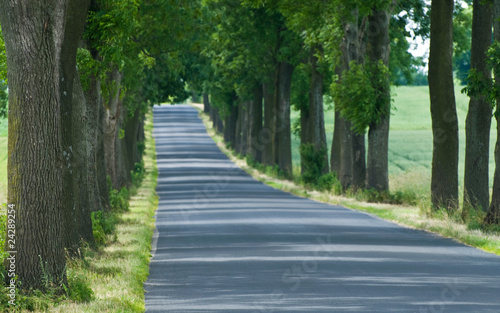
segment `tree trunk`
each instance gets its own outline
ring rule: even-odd
[[[118,115],[117,129],[120,133],[115,144],[116,145],[115,162],[117,178],[118,189],[128,185],[131,180],[130,170],[134,167],[132,161],[129,157],[129,148],[126,141],[127,135],[126,126],[128,118],[128,110],[121,99],[120,99],[118,103],[118,112],[121,112]]]
[[[237,154],[241,154],[242,148],[241,142],[242,138],[242,129],[243,129],[242,125],[244,121],[243,103],[239,100],[238,102],[237,108],[238,112],[236,121],[236,125],[235,136],[234,135],[235,141],[233,147],[235,151]]]
[[[348,189],[352,185],[353,177],[353,142],[352,137],[353,133],[351,129],[351,123],[343,118],[339,118],[339,126],[341,129],[340,135],[341,133],[340,144],[341,148],[340,153],[340,163],[339,180],[344,190]]]
[[[138,147],[138,143],[139,131],[141,118],[140,107],[136,108],[133,117],[128,117],[124,127],[125,131],[125,135],[124,142],[126,148],[127,158],[126,157],[128,174],[135,169],[135,164],[141,162],[141,156]],[[135,100],[139,103],[142,102],[139,100]]]
[[[70,213],[66,221],[66,248],[77,256],[81,256],[79,249],[82,240],[93,246],[94,240],[92,225],[89,192],[88,168],[87,145],[89,133],[87,131],[88,116],[87,115],[87,104],[78,73],[74,79],[71,135],[72,133],[72,147],[73,161],[72,165],[69,169],[72,177],[72,190],[74,206],[69,208]]]
[[[305,105],[307,106],[301,106],[300,109],[300,146],[306,145],[310,143],[311,143],[311,139],[309,135],[309,126],[310,122],[309,109],[309,104]],[[302,158],[302,153],[301,156],[301,174],[305,174],[304,173],[306,169],[307,165],[303,159]]]
[[[110,207],[110,199],[108,181],[107,176],[106,160],[105,137],[105,127],[107,115],[106,113],[107,111],[103,104],[103,100],[101,96],[100,103],[97,108],[98,118],[97,140],[96,153],[96,167],[98,184],[99,192],[101,199],[102,206],[107,209],[111,208]]]
[[[311,84],[309,96],[309,123],[308,134],[310,141],[314,146],[316,152],[322,151],[324,163],[322,173],[325,174],[329,172],[329,168],[324,117],[323,94],[323,76],[318,69],[318,62],[317,53],[322,53],[322,49],[319,45],[311,48],[310,62],[311,64]]]
[[[222,133],[224,132],[224,128],[222,119],[220,117],[219,110],[215,107],[211,105],[210,106],[210,115],[212,122],[213,127],[218,133]]]
[[[264,127],[262,133],[259,137],[263,145],[263,153],[262,162],[263,164],[271,166],[275,164],[273,157],[273,126],[275,117],[274,104],[274,89],[272,84],[268,83],[264,85],[263,91],[264,95]]]
[[[351,122],[344,120],[341,131],[342,135],[341,139],[340,174],[340,181],[344,189],[351,187],[356,189],[365,187],[366,173],[366,159],[365,136],[357,134],[352,130]],[[352,18],[348,21],[344,21],[344,39],[340,47],[342,54],[341,64],[338,70],[342,72],[349,69],[349,65],[353,62],[360,64],[364,62],[363,34],[360,34],[358,25],[359,13],[357,9],[351,12]]]
[[[262,162],[262,158],[263,146],[259,138],[260,134],[262,133],[263,121],[263,110],[262,106],[263,98],[263,89],[261,84],[257,84],[254,89],[254,98],[252,102],[251,102],[249,127],[250,127],[249,133],[249,137],[248,141],[249,145],[248,153],[250,153],[257,162]]]
[[[339,112],[335,110],[335,115],[334,128],[330,160],[331,167],[331,171],[337,175],[337,177],[340,177],[341,159],[341,147],[342,129],[343,131],[342,123],[342,119]]]
[[[487,210],[489,203],[489,147],[491,124],[492,108],[489,102],[482,97],[471,97],[466,122],[466,144],[465,161],[464,184],[464,206],[469,204],[475,207],[481,207],[482,210]],[[471,69],[475,69],[479,72],[486,78],[491,79],[491,72],[488,68],[486,62],[488,49],[491,44],[493,19],[492,8],[491,4],[483,4],[478,0],[474,0],[473,7],[472,39],[471,52]]]
[[[484,222],[487,224],[500,224],[500,115],[495,113],[495,117],[497,122],[497,141],[496,141],[494,158],[495,160],[495,170],[494,175],[492,197],[488,212],[485,218]],[[493,18],[494,30],[494,38],[496,41],[500,41],[500,23],[499,19],[500,15],[500,0],[495,0],[494,3]],[[499,111],[498,103],[500,103],[500,97],[497,97],[496,102],[497,104],[496,109],[496,113],[500,112]],[[496,71],[494,73],[495,78],[500,77],[500,72]],[[497,85],[498,89],[500,86],[500,81],[497,79],[494,80]]]
[[[230,114],[227,115],[225,119],[224,128],[224,140],[226,144],[230,144],[233,149],[235,145],[236,123],[238,116],[238,106],[236,106],[231,104],[230,110]]]
[[[72,44],[62,45],[61,60],[63,64],[61,75],[60,87],[62,91],[61,104],[61,122],[63,159],[62,192],[64,212],[64,223],[65,229],[64,244],[70,254],[79,255],[79,248],[83,240],[90,240],[91,244],[93,240],[92,229],[88,207],[88,202],[86,198],[88,185],[86,183],[86,167],[85,158],[86,152],[85,131],[85,124],[86,104],[78,73],[76,69],[76,53],[84,28],[86,16],[81,15],[80,19],[71,21],[72,27],[65,30],[64,35],[65,41]],[[80,12],[68,11],[69,17]],[[89,2],[83,6],[88,11]],[[82,7],[73,7],[73,10],[84,8]],[[79,185],[83,190],[78,190]],[[88,227],[90,224],[90,232]]]
[[[209,95],[207,93],[203,93],[203,99],[204,109],[204,113],[209,114],[210,110],[210,106]]]
[[[500,118],[497,114],[496,118],[497,124],[497,139],[495,147],[495,168],[493,186],[492,197],[488,212],[485,218],[484,222],[487,224],[500,224]],[[498,102],[500,99],[497,99]]]
[[[367,50],[370,63],[370,68],[373,72],[373,76],[378,78],[372,81],[372,85],[377,92],[376,106],[380,115],[380,120],[376,123],[369,124],[368,141],[368,145],[367,188],[379,191],[387,191],[389,188],[388,165],[388,147],[389,131],[390,109],[391,104],[390,93],[390,80],[388,75],[384,75],[380,66],[380,60],[387,69],[389,65],[390,46],[389,31],[390,15],[387,10],[380,10],[374,9],[368,19],[369,27],[380,30],[368,37],[368,42]]]
[[[115,189],[120,189],[121,186],[117,171],[117,162],[116,164],[117,156],[117,144],[119,137],[121,112],[122,108],[121,105],[122,103],[120,99],[122,74],[115,68],[110,73],[108,77],[108,84],[112,85],[110,92],[110,98],[105,100],[106,102],[105,109],[104,130],[104,145],[106,172],[111,178],[112,186]]]
[[[7,54],[9,87],[8,190],[8,203],[15,207],[15,246],[8,249],[16,251],[16,273],[23,289],[46,288],[43,277],[50,277],[53,283],[60,287],[62,283],[66,283],[64,247],[63,236],[65,229],[63,225],[67,203],[63,200],[63,167],[68,165],[68,161],[63,155],[64,148],[62,119],[69,118],[60,116],[71,103],[75,71],[76,53],[78,41],[82,33],[89,1],[45,1],[8,0],[0,2],[0,16]]]
[[[278,165],[280,169],[286,177],[291,177],[293,172],[292,168],[291,147],[291,133],[290,110],[291,82],[294,68],[293,65],[281,61],[279,69],[279,82],[277,86],[278,92],[276,97],[277,105],[277,109],[278,109],[274,127],[275,141],[275,154],[278,158]]]
[[[99,121],[99,109],[102,105],[101,99],[101,89],[99,80],[95,75],[90,77],[89,89],[85,91],[85,98],[87,106],[87,110],[86,114],[87,118],[86,130],[87,136],[87,168],[88,190],[89,206],[91,211],[98,211],[104,208],[100,193],[99,187],[97,165],[97,151],[98,143]]]
[[[248,145],[249,123],[249,113],[252,101],[246,101],[241,104],[241,123],[240,134],[241,132],[239,152],[244,157],[247,153],[248,149]]]
[[[365,134],[358,134],[350,129],[348,131],[352,132],[352,155],[353,159],[352,164],[352,187],[355,189],[360,189],[365,187],[366,179],[366,155]]]
[[[453,16],[454,0],[432,0],[431,9],[431,27],[429,67],[429,73],[428,77],[429,83],[433,137],[433,156],[432,163],[431,196],[434,207],[444,207],[450,209],[458,208],[458,124],[454,91],[452,62],[453,46]]]

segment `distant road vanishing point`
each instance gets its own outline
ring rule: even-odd
[[[404,228],[369,215],[338,206],[329,205],[294,196],[267,186],[253,179],[226,157],[207,134],[196,110],[189,105],[154,107],[154,132],[159,173],[157,191],[160,196],[149,278],[145,285],[146,312],[249,312],[253,313],[302,312],[312,313],[329,312],[465,312],[500,312],[500,257],[421,231]]]

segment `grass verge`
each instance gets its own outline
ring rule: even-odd
[[[158,198],[155,191],[158,173],[156,165],[155,143],[152,137],[152,113],[148,113],[146,120],[145,130],[146,134],[146,152],[144,156],[144,164],[146,172],[141,184],[130,189],[129,209],[117,216],[118,222],[115,226],[115,231],[105,239],[106,244],[102,246],[97,250],[84,249],[83,258],[77,260],[73,259],[67,261],[67,270],[69,289],[64,296],[37,294],[27,297],[21,295],[21,299],[17,298],[18,308],[9,310],[12,312],[141,312],[145,312],[144,285],[149,273],[151,243],[154,227],[154,214],[158,204]]]
[[[465,224],[460,222],[460,218],[456,216],[449,216],[445,213],[441,212],[430,214],[429,206],[425,205],[429,197],[422,192],[427,186],[419,175],[411,172],[396,177],[392,176],[397,190],[413,190],[417,187],[418,197],[424,198],[420,203],[421,207],[406,205],[396,205],[361,201],[359,194],[354,194],[350,197],[335,195],[328,191],[317,191],[295,182],[274,177],[275,173],[271,171],[262,172],[250,166],[244,158],[240,158],[231,150],[226,147],[221,136],[215,132],[207,115],[203,113],[199,106],[193,106],[198,110],[210,136],[222,151],[236,164],[254,178],[280,190],[299,196],[330,204],[340,205],[391,221],[402,226],[432,232],[440,235],[500,256],[500,233],[497,229],[492,231],[482,230],[477,227],[469,227],[477,222],[469,221]],[[475,219],[481,219],[478,215]],[[417,184],[411,186],[407,184]],[[419,179],[418,183],[415,179]]]

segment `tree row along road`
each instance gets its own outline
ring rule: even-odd
[[[154,107],[154,124],[159,174],[157,191],[160,198],[156,221],[156,230],[149,278],[146,284],[146,312],[443,312],[500,312],[500,257],[421,231],[407,229],[371,216],[338,206],[329,205],[297,197],[269,187],[253,179],[228,159],[207,134],[196,110],[188,105]]]

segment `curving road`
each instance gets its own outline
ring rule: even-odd
[[[421,231],[403,228],[392,223],[338,206],[329,205],[297,197],[274,189],[254,180],[230,161],[217,147],[208,135],[195,109],[188,105],[154,107],[154,118],[157,158],[159,173],[157,191],[160,197],[149,278],[145,285],[146,312],[309,312],[419,312],[500,312],[500,257]]]

